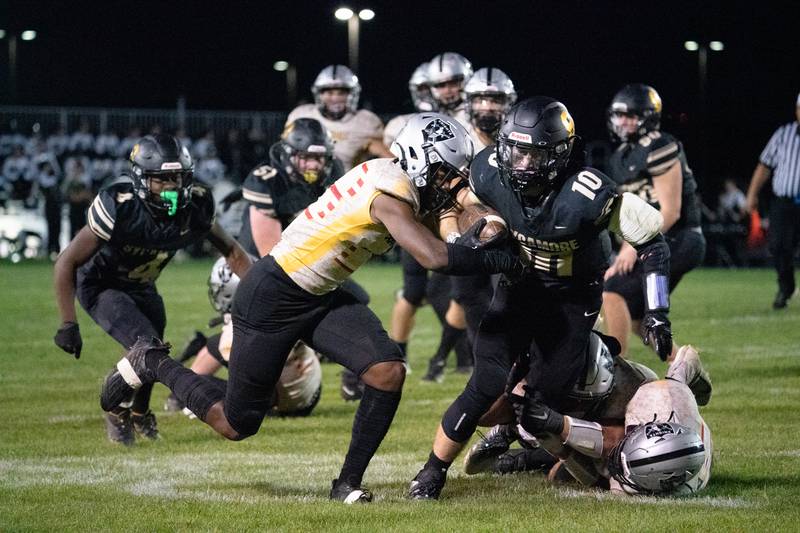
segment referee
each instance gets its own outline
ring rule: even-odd
[[[773,304],[774,309],[784,309],[795,288],[793,257],[800,235],[800,129],[800,94],[796,102],[796,121],[784,125],[777,129],[762,152],[752,177],[747,196],[747,209],[752,212],[757,210],[759,193],[764,184],[772,177],[772,188],[775,197],[771,203],[769,219],[770,223],[769,242],[770,250],[774,257],[778,278],[778,291]]]

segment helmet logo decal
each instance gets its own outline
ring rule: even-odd
[[[180,162],[164,162],[161,166],[161,170],[180,170],[183,168]]]
[[[574,136],[575,130],[574,122],[568,111],[564,109],[561,114],[560,118],[562,123],[564,127],[567,131],[570,136]]]
[[[138,153],[140,148],[140,146],[138,143],[133,146],[133,147],[130,154],[130,159],[132,162]]]
[[[660,113],[662,109],[662,102],[660,97],[654,89],[650,88],[648,91],[648,96],[650,101],[653,105],[656,113]]]
[[[444,141],[455,138],[455,134],[453,132],[450,124],[438,118],[437,118],[432,121],[422,130],[422,134],[425,141],[433,143]]]
[[[665,435],[675,434],[675,431],[671,425],[664,423],[650,423],[645,428],[645,434],[648,439],[653,438],[659,438]]]
[[[532,136],[529,134],[512,131],[508,136],[509,140],[517,141],[525,143],[532,144]]]

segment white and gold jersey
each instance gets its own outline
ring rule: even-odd
[[[312,118],[323,124],[335,142],[334,147],[334,154],[342,163],[345,169],[350,169],[358,159],[363,156],[369,143],[373,140],[381,141],[383,134],[383,125],[379,117],[368,110],[360,109],[353,113],[348,113],[339,120],[332,120],[323,116],[315,104],[305,104],[297,107],[288,115],[287,124],[299,118]]]
[[[484,141],[479,132],[465,114],[466,121],[462,121],[461,119],[458,119],[467,131],[473,143],[475,151],[473,152],[476,154],[478,153],[488,146]]]
[[[388,121],[384,129],[383,136],[383,144],[389,149],[391,145],[408,122],[411,117],[415,114],[411,113],[397,116]]]
[[[706,486],[710,476],[713,448],[711,431],[700,414],[694,395],[684,383],[670,379],[665,379],[651,382],[641,386],[628,404],[625,417],[625,424],[626,428],[650,422],[673,422],[687,427],[697,432],[703,441],[706,454],[702,468],[698,474],[677,491],[678,494],[698,492]],[[619,484],[611,478],[612,489],[620,490]],[[630,492],[630,488],[622,487],[626,492]]]
[[[406,173],[388,157],[369,161],[355,167],[331,185],[321,197],[307,208],[283,231],[281,239],[269,253],[293,281],[310,293],[320,295],[334,290],[356,270],[373,256],[385,253],[393,246],[394,242],[386,227],[372,219],[370,211],[373,200],[380,194],[388,194],[409,204],[415,213],[419,212],[419,193]]]

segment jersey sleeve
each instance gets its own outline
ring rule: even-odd
[[[371,139],[383,139],[384,127],[380,118],[372,112],[365,110],[359,110],[359,114],[361,114],[360,125],[363,129],[365,136]]]
[[[105,241],[110,241],[114,232],[117,214],[117,208],[115,196],[113,191],[108,189],[103,189],[97,195],[90,206],[87,215],[87,224],[92,232],[98,237]],[[132,197],[132,193],[128,193]]]
[[[242,192],[243,198],[251,205],[255,207],[265,215],[273,218],[277,217],[274,201],[271,181],[278,173],[277,169],[269,165],[263,164],[253,170],[246,179],[243,185]]]
[[[496,155],[493,147],[488,147],[478,153],[470,167],[469,184],[471,191],[479,198],[482,203],[495,209],[499,209],[495,198],[493,192],[501,186],[500,182],[499,169],[496,163]]]
[[[780,145],[781,135],[783,127],[775,131],[759,157],[759,161],[766,166],[773,169],[777,166],[777,157]]]
[[[674,164],[678,163],[681,150],[682,149],[678,141],[670,135],[662,133],[648,145],[649,150],[646,159],[647,170],[651,176],[658,176],[668,171]]]

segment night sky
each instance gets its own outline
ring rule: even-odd
[[[11,30],[37,29],[37,40],[18,44],[18,104],[136,107],[174,107],[178,95],[185,95],[189,109],[232,109],[287,110],[284,77],[271,69],[274,61],[282,58],[298,65],[299,97],[310,98],[308,89],[318,71],[327,64],[348,62],[346,25],[332,17],[335,7],[373,8],[377,18],[361,24],[360,71],[363,104],[379,113],[409,111],[407,80],[414,67],[442,51],[458,51],[470,59],[475,67],[497,66],[509,73],[521,95],[545,94],[563,100],[575,119],[578,133],[588,139],[605,138],[605,109],[615,91],[625,83],[638,81],[654,85],[664,100],[663,128],[684,140],[691,163],[711,189],[725,175],[746,184],[761,149],[777,126],[792,119],[800,82],[798,26],[800,9],[788,7],[793,2],[618,2],[606,1],[432,2],[328,2],[220,2],[209,7],[205,1],[140,1],[134,2],[0,1],[0,28]],[[709,52],[707,126],[701,124],[697,55],[682,48],[687,38],[702,42],[721,40],[726,46],[722,53]],[[4,103],[8,102],[7,39],[0,41],[0,88]],[[701,138],[708,144],[708,169],[701,160]]]

